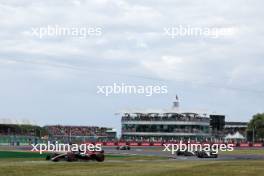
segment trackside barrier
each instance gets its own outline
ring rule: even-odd
[[[113,142],[106,142],[106,146],[114,146],[117,145]]]
[[[256,147],[263,147],[263,144],[261,143],[255,143],[251,146]]]
[[[129,145],[132,146],[139,146],[139,143],[135,142],[130,142]]]
[[[126,144],[126,142],[118,142],[117,145],[120,146],[125,146]]]
[[[162,146],[162,143],[154,143],[151,145],[156,146]]]
[[[180,143],[174,142],[165,142],[167,143],[159,142],[98,142],[94,143],[90,142],[86,142],[86,144],[100,144],[104,146],[122,146],[126,145],[133,146],[163,146],[163,144],[178,144]],[[203,143],[196,142],[198,143],[193,142],[189,144],[201,144],[203,146],[213,144],[233,144],[234,147],[264,147],[263,143],[253,143],[255,144],[249,143],[211,143],[207,142]],[[187,144],[186,142],[185,144]]]
[[[204,148],[204,146],[207,146],[211,144],[209,143],[203,143],[201,144]]]
[[[99,145],[104,145],[104,143],[102,142],[97,142],[94,144]]]
[[[142,146],[150,146],[150,143],[146,142],[142,142],[141,145]]]
[[[249,147],[250,146],[249,143],[240,143],[239,146],[242,147]]]
[[[92,144],[94,143],[89,142],[85,142],[86,145]]]

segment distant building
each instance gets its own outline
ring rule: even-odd
[[[145,141],[143,140],[152,141],[159,141],[182,140],[204,140],[211,137],[210,126],[210,118],[204,114],[200,114],[196,112],[180,112],[179,107],[179,100],[177,95],[176,97],[176,101],[173,102],[172,108],[168,110],[159,111],[143,112],[145,111],[125,112],[123,115],[121,121],[122,126],[121,137],[123,140],[132,141]]]
[[[210,122],[211,134],[214,138],[218,139],[222,139],[225,135],[224,133],[225,121],[225,115],[216,115],[214,114],[209,116],[210,118]]]
[[[246,131],[248,124],[247,122],[225,122],[224,131],[225,134],[236,134],[234,133],[238,132],[244,136],[246,136]]]
[[[121,123],[122,126],[121,131],[121,139],[129,141],[164,141],[187,140],[195,140],[199,141],[206,140],[224,140],[225,135],[228,133],[234,133],[237,131],[244,135],[247,127],[247,123],[243,122],[225,122],[225,115],[213,114],[199,113],[194,111],[186,112],[180,111],[179,104],[179,100],[177,95],[175,100],[171,109],[158,111],[153,110],[149,111],[140,111],[124,112],[122,116]]]
[[[208,117],[202,116],[196,113],[185,113],[167,112],[165,113],[125,113],[122,117],[121,124],[122,122],[122,139],[127,140],[133,140],[137,141],[138,140],[159,141],[182,140],[202,140],[210,137],[210,125]]]

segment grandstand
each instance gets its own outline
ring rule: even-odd
[[[153,110],[149,112],[139,111],[129,112],[125,112],[122,117],[121,121],[122,125],[121,139],[127,141],[146,141],[153,142],[170,141],[189,140],[193,140],[198,141],[206,140],[212,137],[211,134],[210,118],[205,113],[191,112],[181,112],[179,109],[179,103],[178,96],[176,96],[176,101],[173,102],[173,106],[171,109],[159,111],[160,110]]]
[[[163,114],[157,113],[126,113],[122,118],[122,139],[130,141],[132,140],[137,141],[161,141],[186,140],[190,139],[193,140],[202,140],[210,137],[210,126],[209,122],[210,120],[208,117],[202,116],[196,113],[186,113],[168,112]]]
[[[47,135],[47,133],[44,129],[40,127],[35,125],[21,124],[0,124],[0,144],[3,145],[29,145],[33,143],[37,143],[41,141],[41,137]]]
[[[44,126],[44,127],[48,132],[49,138],[58,141],[68,142],[66,141],[75,142],[96,141],[109,141],[116,140],[116,133],[115,129],[103,127],[91,126],[71,126],[55,125],[52,125],[48,126]]]
[[[121,139],[127,141],[167,141],[190,140],[205,140],[211,137],[210,124],[210,118],[204,114],[199,113],[195,112],[181,112],[179,109],[179,101],[176,95],[176,100],[173,104],[172,109],[160,111],[156,110],[152,110],[151,112],[138,111],[130,112],[125,112],[122,117],[121,122],[122,126]]]
[[[176,101],[173,102],[172,108],[163,110],[150,110],[148,109],[142,110],[124,111],[121,120],[121,140],[126,141],[133,141],[142,142],[140,141],[156,142],[177,141],[181,140],[204,141],[224,141],[227,134],[235,134],[237,131],[245,137],[248,123],[244,122],[225,122],[225,115],[221,115],[213,113],[209,113],[194,111],[187,111],[187,112],[179,110],[179,101],[176,95]]]
[[[190,111],[184,112],[179,109],[179,101],[176,95],[176,101],[173,102],[173,108],[166,110],[152,110],[150,111],[146,110],[129,111],[123,112],[121,120],[121,139],[125,141],[142,141],[157,142],[187,140],[203,141],[208,140],[213,140],[217,141],[224,140],[226,133],[231,131],[235,132],[238,130],[244,132],[247,126],[247,123],[237,122],[225,122],[225,115],[203,113],[196,111]]]
[[[36,125],[26,124],[12,124],[2,123],[0,126],[0,145],[10,145],[14,146],[25,145],[29,145],[42,142],[51,141],[56,141],[68,143],[69,142],[77,142],[98,141],[109,141],[116,140],[116,130],[111,128],[92,126],[73,126],[53,125],[41,127]]]

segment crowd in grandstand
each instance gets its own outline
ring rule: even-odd
[[[170,136],[151,136],[153,137],[145,136],[147,137],[141,136],[133,136],[131,135],[127,136],[123,135],[120,140],[120,141],[133,142],[169,142],[176,143],[182,140],[183,141],[207,141],[207,139],[206,137],[202,139],[201,138],[191,137],[193,138],[185,137],[186,138],[182,137],[182,138]]]
[[[108,136],[107,130],[109,129],[104,127],[90,126],[66,126],[58,125],[54,125],[52,126],[45,126],[50,136]]]
[[[133,116],[129,114],[125,114],[122,118],[122,121],[196,121],[209,122],[209,118],[205,117],[201,117],[200,115],[196,114],[190,114],[186,113],[182,114],[175,113],[171,114],[165,114],[161,115],[157,114],[140,114]]]
[[[137,129],[135,128],[129,128],[131,129],[125,128],[127,129],[122,129],[122,132],[152,132],[156,133],[163,132],[181,133],[205,133],[205,131],[197,128],[185,129],[181,129],[165,130],[160,130],[146,129],[143,131],[137,131]]]
[[[5,135],[9,135],[26,136],[35,136],[39,135],[41,131],[41,127],[37,126],[27,125],[9,124],[0,124],[0,134],[1,136]]]
[[[0,136],[34,136],[39,137],[48,136],[52,138],[53,137],[70,137],[68,136],[77,137],[87,136],[100,137],[110,137],[114,138],[116,137],[116,133],[115,131],[111,131],[111,129],[103,127],[91,126],[69,126],[55,125],[42,127],[38,126],[28,125],[8,124],[0,124]]]

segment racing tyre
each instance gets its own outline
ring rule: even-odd
[[[105,158],[104,154],[97,154],[95,158],[95,160],[99,162],[103,162]]]

